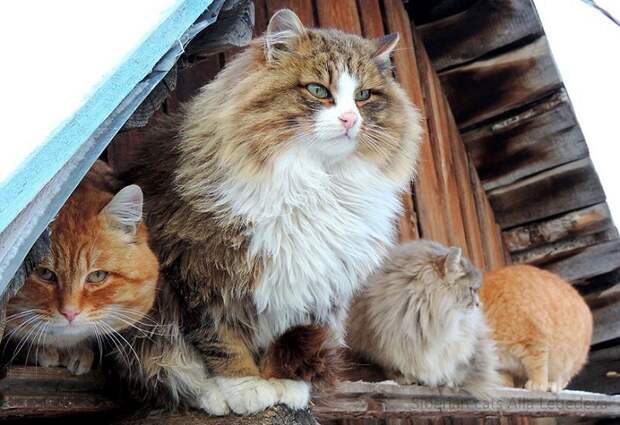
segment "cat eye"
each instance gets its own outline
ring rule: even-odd
[[[355,96],[355,101],[365,101],[369,99],[371,94],[370,90],[366,89],[365,90],[361,90],[356,93]]]
[[[104,281],[107,278],[108,274],[107,272],[100,270],[99,270],[89,273],[86,279],[88,283],[100,283]]]
[[[306,88],[311,94],[317,98],[322,99],[326,99],[331,97],[331,95],[328,89],[324,86],[320,84],[315,83],[311,83],[306,86]]]
[[[36,269],[36,273],[41,279],[46,281],[49,282],[55,282],[57,281],[57,277],[54,272],[53,272],[47,268],[41,267],[40,267]]]

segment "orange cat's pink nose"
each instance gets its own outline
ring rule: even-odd
[[[345,112],[338,117],[339,119],[343,124],[343,125],[347,131],[348,130],[352,128],[355,124],[357,120],[357,114],[354,112]]]
[[[61,312],[67,319],[70,323],[74,320],[76,316],[80,314],[80,312],[78,311],[66,310]]]

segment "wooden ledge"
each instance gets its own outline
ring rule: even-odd
[[[502,389],[497,391],[497,397],[488,401],[477,400],[467,394],[444,390],[436,390],[420,386],[401,386],[388,381],[375,383],[358,381],[342,383],[334,393],[318,394],[313,400],[311,411],[293,411],[282,406],[278,406],[251,417],[232,416],[223,418],[209,417],[199,412],[179,413],[152,413],[148,415],[134,416],[123,415],[117,403],[105,394],[105,383],[102,375],[97,373],[74,377],[64,369],[54,368],[14,367],[9,370],[5,378],[0,381],[0,419],[11,418],[25,418],[107,413],[117,418],[106,422],[125,425],[195,425],[200,424],[217,425],[221,424],[256,425],[314,425],[313,413],[320,421],[329,419],[430,417],[434,416],[467,417],[509,416],[550,417],[566,416],[583,417],[620,417],[620,396],[573,391],[564,391],[559,394],[535,392],[518,389]]]

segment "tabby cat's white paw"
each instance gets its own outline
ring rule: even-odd
[[[310,399],[311,389],[311,385],[303,381],[283,379],[270,379],[269,382],[271,382],[276,390],[279,402],[293,409],[303,409],[307,408]]]
[[[60,365],[60,356],[59,351],[55,348],[42,346],[36,353],[36,359],[39,366],[46,367],[54,367]]]
[[[76,347],[71,349],[67,356],[65,365],[70,372],[76,375],[81,375],[87,373],[91,370],[94,360],[94,354],[93,350],[89,347]]]
[[[270,382],[264,379],[257,377],[248,377],[234,378],[218,377],[216,379],[222,393],[228,405],[233,412],[237,414],[246,415],[256,413],[274,405],[278,402],[278,398],[276,390]]]
[[[207,380],[201,391],[200,397],[197,401],[195,407],[204,411],[211,415],[218,416],[224,416],[230,414],[230,409],[215,379],[207,379]]]

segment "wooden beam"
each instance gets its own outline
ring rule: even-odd
[[[277,10],[285,8],[293,10],[298,16],[304,25],[310,27],[314,27],[318,24],[315,19],[312,0],[266,0],[267,12],[267,21]]]
[[[530,0],[482,0],[477,2],[464,12],[420,26],[419,30],[433,64],[438,71],[476,59],[490,52],[524,39],[542,35],[543,30],[534,6]]]
[[[570,282],[577,283],[601,274],[607,273],[620,268],[620,239],[616,239],[611,241],[603,243],[586,248],[577,254],[545,265],[545,268],[558,274]]]
[[[488,194],[498,222],[503,229],[509,228],[600,203],[605,200],[605,194],[590,159],[586,158],[560,166],[524,179],[507,186],[492,190]]]
[[[515,253],[523,251],[559,241],[566,238],[598,232],[609,228],[613,226],[611,214],[606,203],[602,203],[567,213],[558,217],[548,220],[517,227],[504,232],[503,236],[507,247],[511,253]]]
[[[565,91],[561,90],[549,99],[521,113],[464,133],[463,137],[472,160],[475,164],[486,191],[513,183],[518,180],[563,164],[588,157],[588,150],[584,137],[577,122]]]
[[[490,401],[479,401],[463,393],[456,393],[446,389],[440,391],[418,386],[404,386],[388,383],[347,382],[341,385],[335,393],[316,396],[313,411],[320,421],[335,419],[436,417],[461,417],[512,416],[545,417],[568,416],[611,417],[620,415],[620,396],[610,396],[580,392],[564,391],[558,394],[526,391],[519,389],[500,389],[496,391],[496,397]]]
[[[582,370],[571,382],[569,388],[573,388],[582,390],[608,394],[616,394],[620,393],[620,346],[616,346],[595,350],[590,352],[588,361]]]
[[[356,0],[340,0],[336,2],[329,0],[315,0],[319,22],[319,25],[323,28],[335,28],[347,32],[357,34],[361,34],[361,28],[358,10]]]
[[[545,37],[543,36],[525,46],[440,73],[440,77],[457,122],[460,128],[466,128],[537,100],[560,88],[562,83],[554,63]]]

